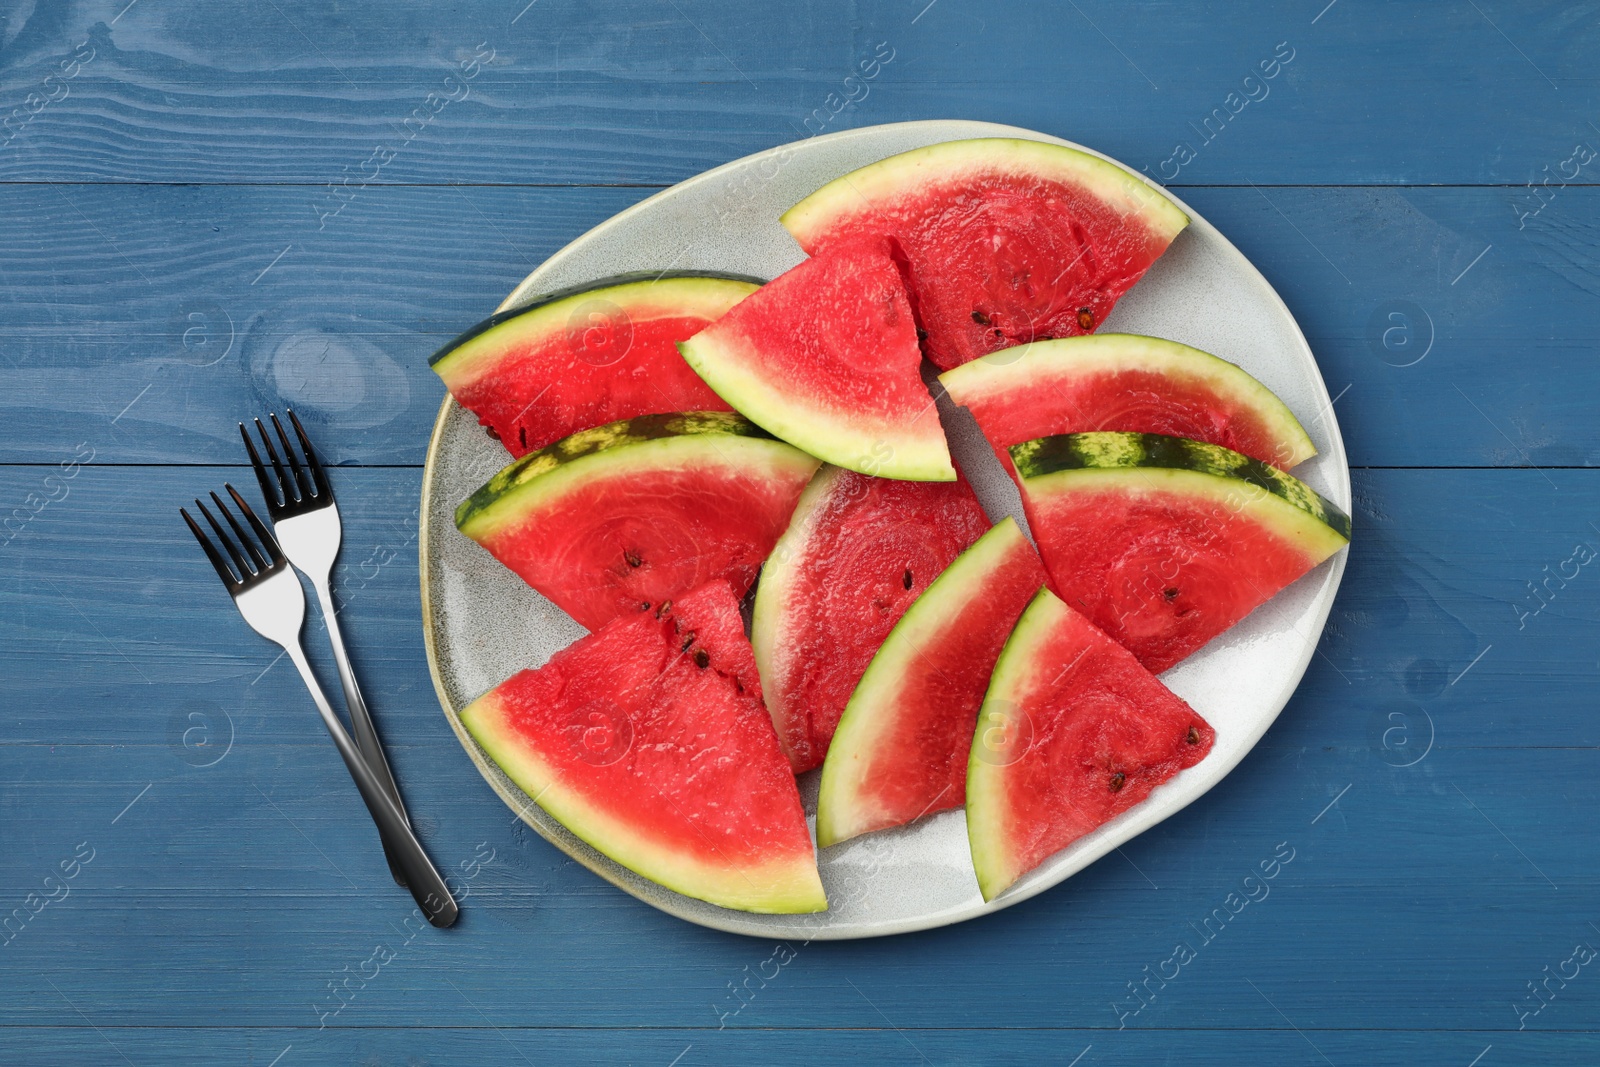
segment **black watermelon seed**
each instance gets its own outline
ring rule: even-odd
[[[709,666],[709,654],[703,647],[694,651],[693,660],[696,666],[703,669]]]
[[[903,585],[906,590],[910,590],[914,583],[914,579],[912,571],[909,568],[904,571],[903,578]]]
[[[1110,791],[1114,793],[1119,792],[1125,783],[1125,774],[1118,772],[1111,777],[1109,785]]]
[[[1163,598],[1169,603],[1175,600],[1179,594],[1179,589],[1169,587],[1163,591]]]
[[[1083,307],[1077,311],[1077,322],[1081,329],[1087,332],[1093,329],[1094,325],[1094,316],[1091,308]]]
[[[500,435],[498,433],[492,426],[484,425],[484,429],[488,436],[497,442],[501,441]]]
[[[657,618],[662,618],[670,611],[673,602],[669,599],[662,602],[662,604],[657,608],[656,615]]]
[[[686,653],[694,643],[696,635],[692,632],[685,635],[685,640],[679,651]]]
[[[526,427],[519,426],[518,431],[519,442],[524,450],[526,450],[528,446],[527,441],[527,434]]]
[[[974,322],[981,325],[988,326],[992,324],[991,318],[986,314],[980,310],[974,310],[971,316]]]
[[[1186,737],[1186,743],[1193,745],[1199,743],[1200,737],[1197,728],[1191,726],[1188,730]]]
[[[641,558],[636,554],[630,550],[625,550],[624,555],[625,561],[630,568],[636,568],[640,566],[642,562]]]

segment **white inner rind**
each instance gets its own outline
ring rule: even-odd
[[[472,385],[495,368],[509,346],[536,346],[543,338],[565,334],[572,326],[572,317],[585,303],[604,302],[615,306],[631,324],[665,318],[694,317],[713,322],[760,286],[739,280],[701,277],[668,278],[598,288],[569,296],[516,316],[473,337],[434,363],[432,368],[452,391]]]
[[[507,714],[491,692],[461,711],[461,721],[501,769],[541,807],[579,837],[623,866],[676,892],[735,910],[780,914],[811,913],[826,910],[827,903],[813,857],[796,855],[745,865],[714,865],[696,859],[651,838],[647,832],[598,808],[562,781],[558,768],[546,761],[510,726]]]
[[[911,604],[872,659],[845,708],[823,764],[817,809],[818,843],[825,846],[857,836],[865,826],[878,821],[877,813],[866,811],[862,791],[871,769],[871,758],[897,712],[907,710],[898,705],[908,673],[917,667],[922,649],[938,641],[971,600],[982,595],[985,584],[1025,539],[1014,519],[1007,517],[990,529],[946,568]]]
[[[1274,393],[1240,367],[1211,354],[1174,341],[1128,334],[1098,334],[1040,341],[995,352],[941,374],[939,379],[955,402],[969,408],[987,399],[1038,394],[1047,406],[1063,385],[1101,375],[1141,371],[1167,378],[1185,387],[1192,382],[1256,415],[1272,430],[1281,456],[1271,457],[1274,463],[1286,469],[1315,456],[1316,449],[1300,422]]]
[[[1167,243],[1190,222],[1187,216],[1160,192],[1110,163],[1072,148],[1031,140],[1008,138],[981,138],[940,143],[895,155],[852,172],[821,187],[781,216],[780,221],[805,248],[843,218],[864,212],[899,195],[970,177],[1008,173],[1031,179],[1042,179],[1082,188],[1122,216],[1139,219]]]
[[[837,466],[880,477],[925,481],[955,481],[956,474],[932,399],[909,425],[888,420],[868,421],[860,415],[830,410],[819,404],[805,405],[795,390],[762,374],[760,365],[748,352],[730,347],[702,333],[678,346],[686,361],[714,391],[739,412],[769,432]]]
[[[459,526],[464,534],[482,543],[490,540],[545,506],[558,506],[564,494],[591,489],[596,481],[613,478],[632,480],[667,471],[691,470],[708,474],[721,468],[732,478],[762,478],[788,481],[807,476],[819,461],[784,442],[761,437],[714,433],[693,433],[643,440],[581,456],[507,489],[491,502],[473,510]]]
[[[1025,491],[1032,502],[1041,506],[1074,494],[1116,494],[1125,496],[1186,497],[1221,514],[1244,514],[1283,541],[1303,551],[1314,566],[1348,544],[1348,539],[1312,514],[1261,487],[1241,479],[1178,468],[1131,466],[1110,468],[1069,469],[1024,479]]]

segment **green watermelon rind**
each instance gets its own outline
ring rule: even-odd
[[[1189,223],[1189,217],[1155,186],[1105,159],[1062,145],[1019,138],[980,138],[945,142],[903,152],[858,169],[821,187],[784,213],[779,220],[803,247],[810,248],[823,231],[842,218],[902,193],[930,188],[930,184],[957,180],[965,171],[991,173],[1001,170],[1082,187],[1124,216],[1138,219],[1168,242]]]
[[[909,667],[917,662],[921,650],[952,622],[972,599],[980,595],[991,576],[1025,538],[1015,521],[1008,517],[992,527],[958,557],[913,602],[874,655],[845,708],[823,764],[816,813],[816,829],[819,847],[827,847],[866,832],[852,802],[862,784],[860,773],[852,777],[847,765],[860,769],[887,725],[882,713],[892,708]]]
[[[1062,492],[1117,490],[1132,492],[1169,492],[1205,498],[1235,514],[1246,513],[1318,558],[1325,558],[1350,541],[1351,517],[1298,479],[1274,467],[1221,446],[1162,435],[1102,431],[1045,437],[1011,446],[1009,450],[1027,496],[1049,497]]]
[[[689,412],[636,417],[581,431],[507,465],[459,506],[454,519],[459,531],[480,542],[493,536],[499,529],[543,504],[598,477],[701,463],[726,467],[769,467],[786,464],[815,471],[819,461],[791,445],[778,440],[734,412]]]
[[[1005,765],[983,755],[990,751],[981,743],[990,729],[1005,732],[1010,725],[1003,719],[1017,703],[1014,697],[1030,679],[1039,663],[1038,650],[1064,612],[1071,610],[1046,588],[1041,590],[1024,611],[998,656],[978,719],[969,755],[966,786],[966,819],[970,852],[983,900],[991,901],[1013,883],[1020,874],[1014,861],[1007,862],[1004,831]]]
[[[760,279],[739,275],[685,271],[681,272],[635,272],[551,293],[534,303],[493,315],[447,343],[430,357],[429,365],[451,389],[459,389],[493,372],[514,336],[517,341],[530,341],[567,331],[572,313],[587,302],[602,299],[611,302],[625,313],[647,308],[670,314],[698,314],[711,322],[765,283]]]
[[[1095,334],[1039,341],[997,351],[941,374],[939,379],[955,402],[969,407],[989,396],[1026,393],[1029,389],[1070,376],[1088,377],[1120,371],[1146,371],[1178,383],[1195,383],[1251,414],[1272,432],[1280,467],[1287,470],[1315,455],[1317,450],[1300,422],[1278,396],[1241,367],[1205,351],[1170,340],[1130,334]]]
[[[722,867],[687,861],[673,849],[655,846],[647,835],[583,802],[582,798],[563,788],[554,769],[531,752],[505,727],[503,711],[491,692],[460,711],[460,721],[502,771],[538,805],[579,838],[624,867],[675,892],[733,910],[771,914],[802,914],[826,911],[827,902],[813,857],[787,857],[766,867]]]
[[[791,442],[830,464],[873,476],[916,481],[955,481],[957,476],[938,419],[922,419],[926,430],[916,439],[906,437],[906,427],[884,424],[870,427],[849,413],[802,408],[752,369],[760,365],[753,353],[732,347],[701,334],[677,345],[686,362],[724,401],[777,436]]]

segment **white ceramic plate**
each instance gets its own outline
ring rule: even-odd
[[[507,462],[507,454],[479,428],[473,416],[446,398],[427,455],[422,494],[420,551],[423,619],[431,672],[448,721],[481,773],[508,805],[545,838],[614,885],[671,914],[716,929],[780,939],[839,939],[879,936],[940,926],[996,911],[1048,889],[1200,797],[1243,759],[1285,706],[1315,650],[1346,563],[1342,551],[1162,678],[1216,727],[1215,746],[1206,759],[1157,789],[1147,800],[1056,855],[992,903],[984,904],[972,871],[962,812],[945,812],[898,830],[871,834],[821,852],[819,859],[831,909],[816,916],[761,916],[726,910],[665,890],[605,858],[546,815],[488,759],[459,722],[458,709],[520,669],[540,663],[585,632],[453,527],[454,507]],[[874,127],[818,137],[731,162],[657,194],[596,227],[539,266],[500,306],[514,308],[546,293],[632,271],[697,269],[773,278],[804,257],[778,220],[780,213],[823,184],[863,165],[915,147],[961,138],[1004,136],[1071,144],[1033,131],[969,121],[926,121]],[[1304,336],[1276,292],[1235,247],[1192,209],[1173,198],[1193,221],[1115,309],[1103,330],[1153,335],[1185,342],[1239,364],[1282,397],[1308,430],[1320,454],[1294,473],[1348,512],[1351,494],[1346,457],[1327,392]],[[1022,521],[1016,493],[965,413],[941,404],[955,454],[994,519],[1009,512]],[[801,779],[808,810],[814,813],[817,771]]]

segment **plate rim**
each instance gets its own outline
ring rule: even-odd
[[[884,131],[913,131],[928,127],[966,127],[972,132],[928,143],[977,137],[1015,137],[1072,147],[1120,168],[1178,206],[1189,217],[1189,228],[1202,228],[1247,270],[1292,328],[1302,355],[1314,371],[1329,446],[1325,453],[1337,460],[1333,489],[1348,512],[1353,506],[1349,459],[1322,370],[1293,312],[1260,270],[1222,232],[1170,190],[1118,160],[1089,147],[1042,132],[1009,125],[962,119],[926,119],[856,128],[780,144],[719,165],[660,190],[596,224],[541,261],[495,308],[496,315],[528,303],[547,267],[570,250],[648,210],[657,201],[691,183],[711,182],[720,173],[812,143],[881,136]],[[447,391],[434,421],[424,460],[418,517],[418,554],[423,638],[429,673],[444,717],[481,776],[500,799],[545,841],[607,882],[665,914],[706,928],[753,937],[801,936],[802,931],[784,932],[769,924],[783,916],[762,916],[721,908],[704,913],[671,907],[671,895],[665,901],[647,896],[605,867],[606,857],[591,847],[594,857],[554,837],[529,814],[534,801],[519,789],[513,797],[475,739],[467,732],[442,679],[433,619],[429,532],[433,483],[446,426],[459,405]],[[1137,806],[1086,836],[1107,840],[1089,849],[1080,864],[1060,877],[1014,888],[989,901],[955,911],[887,921],[871,929],[820,926],[803,930],[806,940],[851,940],[890,936],[943,927],[993,914],[1052,889],[1103,858],[1120,844],[1108,831],[1139,811]],[[1331,613],[1349,557],[1348,545],[1327,561],[1315,638],[1305,640],[1278,707],[1240,744],[1237,759],[1208,768],[1198,792],[1177,809],[1133,832],[1129,841],[1200,800],[1229,775],[1254,749],[1297,692]]]

